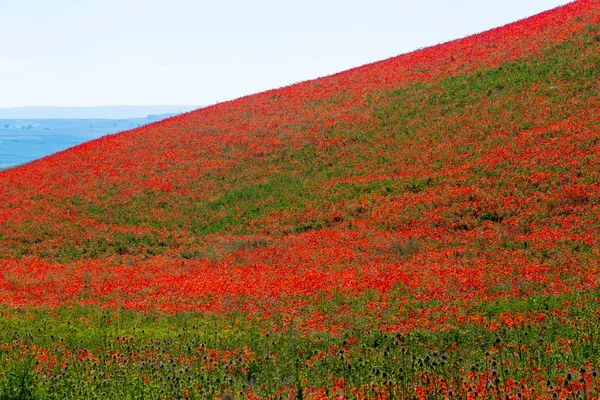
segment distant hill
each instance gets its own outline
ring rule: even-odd
[[[0,119],[113,119],[144,118],[150,115],[178,114],[190,111],[201,107],[199,106],[182,105],[148,106],[134,106],[126,105],[118,106],[67,107],[41,106],[6,108],[0,108]]]

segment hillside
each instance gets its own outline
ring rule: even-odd
[[[0,173],[0,298],[8,313],[67,313],[61,321],[92,320],[104,310],[121,310],[140,326],[139,312],[216,317],[208,325],[231,333],[215,335],[213,347],[239,353],[250,341],[243,329],[272,333],[278,339],[258,339],[262,346],[281,346],[280,381],[267,381],[260,390],[247,375],[203,383],[198,396],[212,396],[225,389],[269,398],[291,390],[292,395],[326,396],[325,392],[374,396],[375,387],[400,397],[421,396],[420,391],[470,393],[517,397],[517,392],[540,398],[549,393],[599,393],[592,367],[598,367],[598,329],[587,324],[598,316],[600,243],[600,3],[596,0],[581,0],[512,24],[322,78],[218,104],[119,134],[110,135]],[[305,370],[317,360],[297,350],[303,340],[327,343],[349,357],[366,357],[365,372],[351,372],[325,356],[318,373]],[[382,360],[398,340],[405,346],[394,357],[413,351],[412,367]],[[427,367],[431,350],[446,354],[456,351],[455,363]],[[562,347],[566,355],[535,353],[547,331],[550,349]],[[583,379],[562,385],[567,371]],[[254,379],[268,379],[262,363]],[[77,318],[63,310],[84,307]],[[126,323],[114,331],[132,334]],[[502,380],[494,378],[503,361]]]

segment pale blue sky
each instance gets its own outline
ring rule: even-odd
[[[205,105],[329,74],[498,26],[567,3],[563,0],[370,0],[366,1],[338,0],[269,1],[213,0],[0,0],[0,107],[43,105],[66,105],[70,106],[132,104],[138,105],[183,104]]]

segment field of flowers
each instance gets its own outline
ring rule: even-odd
[[[226,102],[123,133],[106,136],[31,163],[0,172],[0,399],[59,398],[130,398],[463,399],[600,398],[600,156],[600,1],[580,0],[539,15],[480,34],[406,54],[330,76]]]

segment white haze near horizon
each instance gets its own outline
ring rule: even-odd
[[[123,104],[153,105],[210,104],[309,79],[315,78],[492,28],[568,3],[563,0],[506,0],[502,1],[462,0],[451,1],[443,0],[399,1],[387,0],[352,1],[307,0],[300,2],[257,0],[253,1],[231,0],[218,1],[174,0],[167,2],[155,0],[0,0],[0,107],[39,106],[89,106]]]

